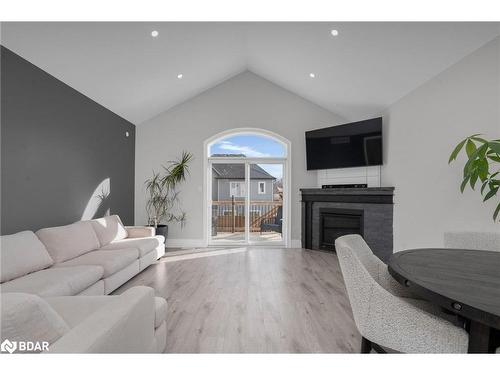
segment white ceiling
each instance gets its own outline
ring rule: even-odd
[[[377,114],[418,86],[500,34],[500,23],[213,23],[165,23],[106,22],[102,23],[3,23],[1,32],[2,44],[77,90],[132,122],[138,124],[247,69],[348,119],[355,119]],[[151,38],[151,30],[159,30],[158,38]],[[330,34],[332,28],[340,32],[336,38]],[[316,74],[315,80],[308,77],[312,71]],[[179,73],[183,74],[183,80],[176,79]]]

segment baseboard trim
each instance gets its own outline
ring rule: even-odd
[[[167,238],[166,243],[166,247],[169,248],[183,248],[202,247],[206,247],[206,242],[202,239],[171,239]]]
[[[167,238],[166,243],[166,248],[184,248],[203,247],[207,247],[206,242],[202,239],[189,239],[175,238],[173,239]],[[294,248],[302,248],[301,240],[292,239],[289,247]]]

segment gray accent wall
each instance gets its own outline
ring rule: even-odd
[[[107,212],[120,215],[125,224],[134,224],[135,125],[127,121],[2,46],[1,51],[1,234],[8,234],[23,230],[36,230],[43,227],[63,225],[85,218],[104,216]]]

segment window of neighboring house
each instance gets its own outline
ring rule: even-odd
[[[265,186],[265,182],[263,181],[259,181],[258,184],[258,194],[265,194],[266,192]]]
[[[233,182],[235,181],[231,182],[230,183],[230,196],[239,197],[245,197],[245,183],[244,181],[238,182]]]

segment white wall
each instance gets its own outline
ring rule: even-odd
[[[370,187],[381,187],[381,166],[369,166],[367,167],[360,167],[346,168],[332,169],[318,170],[317,175],[318,181],[317,186],[322,188],[322,185],[349,184],[366,184]]]
[[[495,204],[492,200],[483,204],[479,193],[468,190],[462,195],[459,190],[464,162],[463,156],[456,162],[449,166],[447,162],[450,153],[460,140],[473,133],[482,133],[491,138],[500,138],[500,56],[500,40],[497,38],[415,90],[390,107],[384,117],[384,138],[385,164],[382,170],[382,186],[396,186],[394,226],[395,251],[416,247],[443,246],[443,231],[457,230],[500,231],[500,225],[493,223],[492,216]]]
[[[203,242],[203,142],[208,138],[227,129],[250,127],[266,129],[281,135],[291,141],[292,156],[291,154],[292,169],[290,194],[291,204],[291,243],[296,245],[300,239],[301,217],[299,187],[314,187],[318,184],[316,172],[307,172],[305,161],[305,131],[346,122],[344,119],[250,72],[245,72],[186,102],[171,109],[148,121],[137,126],[136,135],[136,181],[135,218],[136,224],[146,223],[144,180],[150,176],[152,170],[158,170],[161,164],[178,156],[184,149],[192,152],[195,157],[188,183],[183,186],[181,198],[182,204],[188,215],[187,225],[181,230],[178,225],[170,225],[170,246],[200,246]]]
[[[491,138],[500,138],[500,42],[497,38],[407,95],[389,108],[384,114],[384,165],[381,171],[381,186],[395,186],[394,251],[408,248],[443,245],[443,233],[448,230],[499,231],[499,225],[492,222],[493,200],[484,204],[478,193],[468,190],[462,195],[459,190],[464,156],[450,166],[447,162],[449,155],[456,144],[466,136],[475,133],[482,133]],[[191,178],[182,190],[183,206],[189,215],[186,227],[182,230],[176,225],[171,226],[170,245],[201,245],[203,241],[203,141],[211,136],[227,129],[247,127],[263,128],[278,133],[292,142],[291,231],[292,242],[300,240],[300,187],[316,187],[320,183],[358,183],[359,177],[354,170],[324,171],[319,173],[306,171],[304,131],[347,122],[346,120],[249,72],[245,72],[202,94],[138,126],[136,137],[136,185],[135,218],[138,225],[146,222],[143,181],[163,163],[176,157],[185,149],[194,153]],[[372,177],[372,186],[376,186],[376,178]]]

